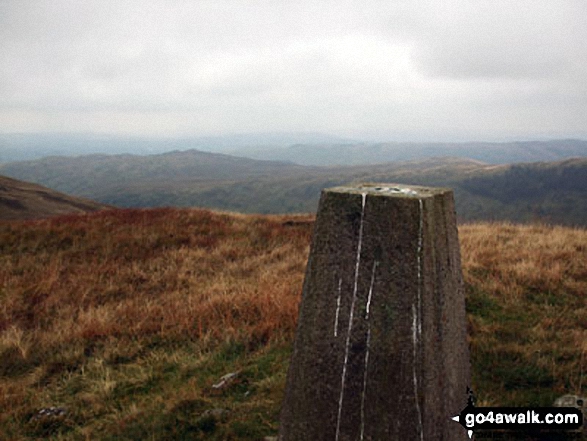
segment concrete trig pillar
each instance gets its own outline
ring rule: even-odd
[[[313,441],[464,440],[468,438],[462,426],[450,419],[467,406],[467,387],[471,384],[464,298],[453,195],[449,189],[383,184],[365,184],[354,187],[338,187],[324,190],[321,197],[305,279],[296,335],[281,416],[279,441]]]

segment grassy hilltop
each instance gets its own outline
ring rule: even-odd
[[[121,440],[154,439],[258,440],[277,433],[279,408],[285,381],[312,228],[312,216],[262,216],[230,214],[191,209],[156,209],[148,210],[115,210],[36,221],[0,223],[0,439],[10,440],[43,438],[66,440],[91,439]],[[503,223],[461,225],[460,234],[473,368],[473,386],[481,405],[550,405],[556,396],[566,393],[587,393],[587,230],[536,225],[522,226]],[[52,407],[65,409],[59,416],[40,417],[39,410]],[[223,375],[238,373],[223,386],[219,386]]]
[[[0,175],[0,221],[7,220],[15,220],[36,219],[65,214],[91,212],[113,207],[107,205],[84,199],[69,196],[35,184],[5,177]]]

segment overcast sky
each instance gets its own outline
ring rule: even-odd
[[[0,132],[87,132],[161,136],[209,135],[257,132],[320,132],[351,137],[374,137],[396,140],[491,140],[524,138],[587,137],[587,1],[581,0],[450,0],[335,1],[305,0],[240,1],[102,0],[0,0]]]

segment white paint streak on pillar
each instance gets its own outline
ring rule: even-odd
[[[342,278],[339,278],[338,289],[337,304],[335,317],[334,332],[334,337],[337,337],[338,333],[339,318],[339,314],[341,301],[341,294]]]
[[[342,408],[344,396],[344,392],[349,351],[353,319],[354,309],[357,296],[358,286],[358,281],[363,233],[363,223],[366,200],[366,193],[361,193],[362,202],[359,233],[359,237],[357,249],[355,268],[354,283],[353,293],[350,310],[347,331],[345,354],[341,382],[341,388],[339,400],[337,421],[335,441],[338,441],[340,432],[340,427],[342,412]]]
[[[367,372],[369,357],[370,346],[371,330],[371,325],[369,317],[370,313],[370,307],[372,298],[376,267],[377,267],[379,262],[375,261],[373,265],[370,286],[366,306],[365,319],[368,328],[367,332],[366,353],[365,351],[364,371],[363,386],[361,400],[361,427],[360,440],[362,441],[364,437],[364,415],[365,395],[367,383]]]

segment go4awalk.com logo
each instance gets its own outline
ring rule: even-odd
[[[561,407],[522,408],[514,407],[475,407],[471,403],[458,415],[451,418],[461,424],[467,431],[469,438],[473,437],[473,432],[479,430],[506,430],[510,431],[545,430],[567,431],[580,429],[583,424],[583,415],[580,409],[569,407],[565,408]]]
[[[456,422],[460,423],[466,430],[470,439],[476,430],[539,431],[544,430],[551,431],[576,431],[582,429],[584,416],[582,410],[576,407],[537,407],[533,408],[505,407],[475,407],[475,397],[471,389],[467,387],[468,403],[461,413],[451,418]],[[570,404],[584,404],[581,398],[580,402]],[[560,404],[555,401],[555,405]]]

